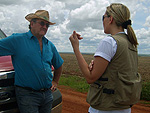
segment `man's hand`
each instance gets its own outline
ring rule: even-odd
[[[57,83],[54,81],[52,81],[52,85],[51,90],[53,92],[56,90],[58,83]]]

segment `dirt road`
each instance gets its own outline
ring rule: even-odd
[[[88,113],[88,110],[89,106],[86,102],[86,96],[87,94],[82,93],[74,91],[71,89],[65,86],[59,86],[59,90],[60,90],[62,95],[63,101],[62,113]],[[148,104],[141,104],[139,103],[137,104],[132,107],[132,113],[150,113],[150,105]]]

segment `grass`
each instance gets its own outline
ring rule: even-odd
[[[63,70],[63,75],[61,76],[59,84],[62,85],[68,86],[78,91],[83,92],[87,92],[89,87],[89,86],[86,82],[86,81],[83,77],[81,72],[77,63],[77,61],[74,54],[68,54],[62,53],[60,54],[63,59],[64,59]],[[142,86],[142,90],[141,99],[148,100],[150,101],[150,71],[149,72],[150,66],[150,57],[139,56],[138,72],[141,74],[143,83]],[[93,55],[91,54],[83,54],[83,56],[87,62],[88,64],[93,59]]]
[[[149,104],[150,106],[150,101],[140,101],[141,104],[147,104],[150,108]]]
[[[146,100],[150,100],[150,82],[143,82],[142,87],[141,99]]]
[[[76,90],[77,91],[84,93],[86,93],[88,91],[89,87],[89,86],[86,82],[86,80],[82,77],[76,76],[62,75],[60,79],[59,85],[69,86],[70,87]]]

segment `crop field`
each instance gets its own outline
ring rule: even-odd
[[[78,76],[82,76],[82,74],[80,70],[76,59],[74,54],[64,53],[60,53],[60,54],[64,61],[63,68],[63,74]],[[150,70],[149,72],[150,68],[150,57],[146,56],[139,56],[138,72],[141,74],[142,78],[143,81],[150,82]],[[83,54],[84,57],[88,64],[90,63],[90,62],[93,58],[93,54]]]

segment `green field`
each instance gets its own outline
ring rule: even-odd
[[[58,84],[63,85],[70,86],[72,88],[77,90],[78,91],[83,92],[87,92],[89,87],[89,86],[86,82],[84,78],[83,79],[82,74],[77,63],[77,61],[74,54],[60,53],[60,54],[64,61],[63,68],[62,77],[61,75],[60,83]],[[139,56],[138,72],[141,74],[143,83],[142,88],[142,92],[141,99],[148,100],[150,100],[150,70],[149,72],[150,66],[150,57],[146,56]],[[93,59],[93,55],[91,54],[83,54],[84,57],[88,64],[89,64],[92,59]]]

